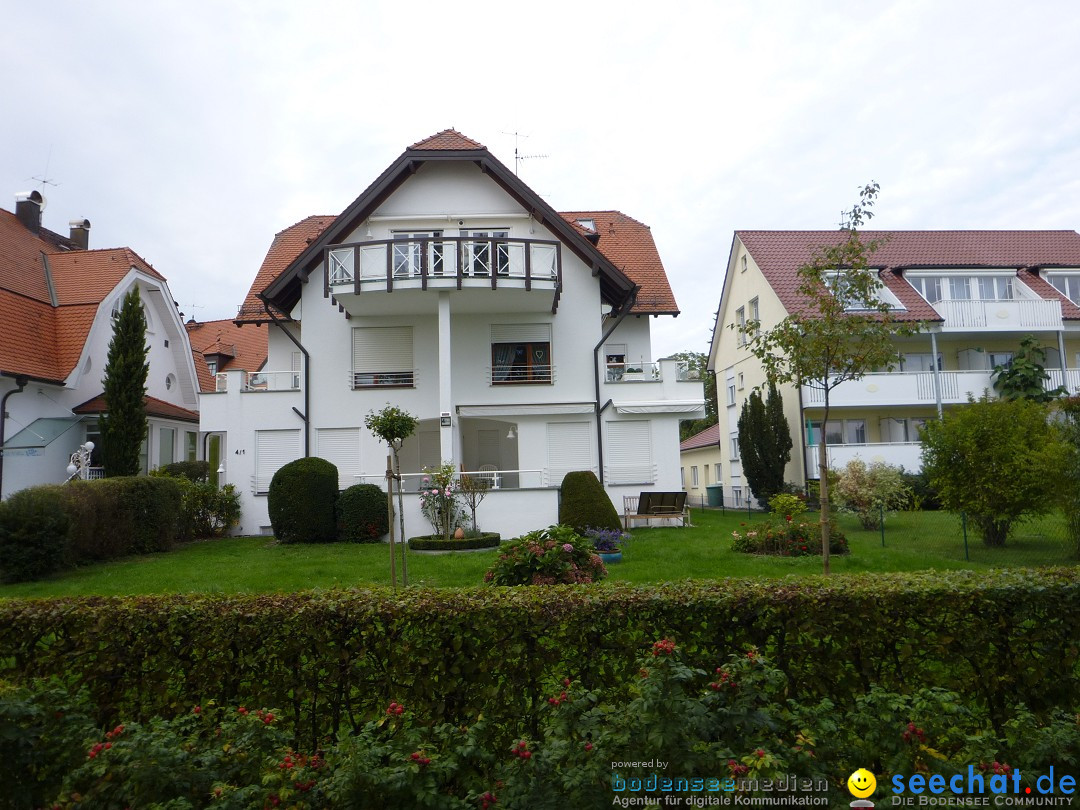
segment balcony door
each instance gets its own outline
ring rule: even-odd
[[[444,269],[443,256],[442,230],[420,232],[412,231],[392,233],[394,242],[392,259],[393,273],[396,278],[406,278],[420,275],[426,247],[429,274],[441,275]]]
[[[490,276],[493,271],[501,275],[509,275],[510,265],[510,246],[504,242],[496,242],[492,253],[492,240],[505,240],[509,238],[509,229],[476,230],[462,229],[460,235],[468,240],[463,242],[462,249],[464,253],[466,273],[473,276]]]

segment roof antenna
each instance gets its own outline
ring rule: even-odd
[[[536,159],[542,159],[550,156],[546,154],[540,154],[524,155],[520,154],[518,144],[519,138],[527,138],[530,136],[521,134],[517,131],[511,132],[502,131],[502,134],[509,135],[513,135],[515,139],[514,156],[514,169],[516,177],[519,173],[519,168],[521,160]]]
[[[51,162],[51,158],[52,146],[50,146],[46,162],[45,171],[39,176],[34,176],[30,179],[38,182],[41,186],[41,192],[43,197],[46,185],[57,187],[61,184],[56,182],[48,177],[49,171],[49,166]]]

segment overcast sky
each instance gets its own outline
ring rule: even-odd
[[[410,144],[450,126],[479,141],[512,168],[516,130],[523,155],[520,176],[558,210],[619,209],[651,226],[683,314],[654,323],[655,357],[683,349],[706,351],[734,229],[832,229],[866,181],[882,184],[873,228],[1078,228],[1080,215],[1080,6],[1076,2],[731,0],[727,2],[351,2],[54,1],[5,3],[0,33],[0,207],[13,210],[15,192],[46,186],[45,227],[64,233],[73,217],[92,220],[91,247],[130,246],[166,276],[182,311],[203,321],[234,316],[276,232],[311,214],[337,214]]]

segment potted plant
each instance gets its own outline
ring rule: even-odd
[[[630,539],[631,535],[619,529],[587,528],[584,535],[591,539],[595,550],[605,564],[608,564],[621,561],[622,557],[621,545]]]

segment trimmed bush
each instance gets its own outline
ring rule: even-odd
[[[617,530],[622,528],[618,513],[597,477],[591,470],[567,472],[560,489],[559,524],[572,527],[581,535],[590,528]]]
[[[315,457],[298,459],[283,466],[273,476],[268,493],[268,510],[275,537],[282,543],[305,543],[332,542],[337,539],[337,526],[335,518],[335,508],[338,497],[338,470],[331,462]]]
[[[1080,569],[1054,569],[843,576],[777,580],[736,580],[643,587],[621,585],[388,591],[383,589],[234,596],[186,595],[0,601],[0,678],[22,683],[39,676],[62,675],[73,689],[85,684],[101,725],[183,713],[207,698],[283,709],[282,717],[313,750],[323,735],[359,728],[394,699],[432,723],[472,724],[481,713],[491,723],[522,730],[550,693],[549,686],[571,677],[587,689],[616,688],[639,679],[637,658],[655,638],[675,638],[692,666],[714,670],[716,657],[756,645],[785,676],[790,697],[801,702],[830,698],[839,717],[873,687],[904,693],[914,684],[959,692],[987,711],[996,728],[1004,728],[1006,707],[1023,703],[1039,718],[1074,704],[1080,691],[1080,655],[1075,630],[1080,624]]]
[[[463,551],[495,548],[499,547],[501,538],[499,533],[478,533],[478,536],[470,537],[445,539],[441,536],[431,535],[409,538],[408,543],[410,549],[416,551]]]
[[[184,478],[194,483],[203,483],[209,480],[210,465],[208,461],[182,461],[164,465],[150,474],[155,474]]]
[[[49,486],[26,489],[15,493],[5,502],[0,502],[0,580],[7,583],[40,579],[60,569],[65,557],[69,522],[58,487]]]
[[[387,506],[387,493],[375,484],[363,483],[351,486],[340,493],[336,507],[338,539],[346,542],[370,543],[377,542],[389,532],[389,518]]]

